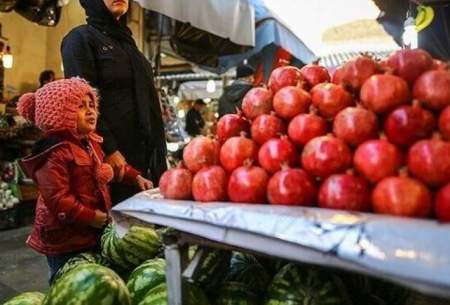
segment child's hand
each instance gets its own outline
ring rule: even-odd
[[[102,228],[107,224],[108,220],[108,215],[105,213],[99,210],[95,210],[95,217],[90,226],[101,229]]]
[[[139,174],[136,178],[136,182],[139,187],[142,191],[147,190],[153,188],[153,182],[145,178],[140,175]]]

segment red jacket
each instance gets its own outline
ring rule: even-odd
[[[46,134],[40,149],[21,161],[21,165],[27,175],[33,179],[38,186],[39,196],[37,201],[35,221],[32,232],[27,242],[30,247],[45,255],[55,255],[92,248],[98,245],[101,230],[90,226],[94,218],[96,209],[109,213],[111,202],[108,185],[99,183],[95,176],[96,162],[83,142],[68,130],[60,130]],[[99,136],[94,135],[89,139],[90,145],[98,158],[103,161],[104,154],[100,146],[101,140]],[[139,172],[128,166],[124,179],[130,183],[134,182]]]

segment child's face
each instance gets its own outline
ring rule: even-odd
[[[90,95],[86,95],[82,101],[82,103],[79,107],[78,113],[77,126],[78,132],[83,135],[89,134],[91,132],[95,131],[96,127],[97,119],[98,114],[96,104],[93,100]]]

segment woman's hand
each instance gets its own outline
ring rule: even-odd
[[[125,167],[127,163],[125,159],[121,153],[117,150],[105,158],[105,161],[112,166],[113,170],[114,170],[115,178],[117,182],[122,182],[125,171]]]
[[[108,215],[100,210],[95,210],[95,215],[94,219],[91,223],[91,226],[99,229],[103,228],[108,222]]]
[[[153,188],[153,182],[145,178],[140,175],[139,174],[136,178],[136,182],[140,189],[141,190],[143,191],[146,190]]]

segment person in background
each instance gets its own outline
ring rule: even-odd
[[[186,132],[192,137],[194,137],[201,134],[203,129],[205,125],[205,122],[202,116],[202,112],[205,106],[206,105],[204,101],[200,99],[196,99],[198,100],[195,100],[192,106],[188,112],[187,111],[186,120]]]
[[[229,86],[225,87],[222,95],[219,100],[219,118],[226,114],[236,113],[236,108],[241,108],[242,100],[247,92],[253,87],[253,76],[255,72],[252,66],[248,65],[241,65],[237,67],[237,79]]]
[[[55,75],[54,71],[50,70],[45,70],[41,72],[39,78],[39,88],[43,87],[46,84],[50,82],[55,81]]]

